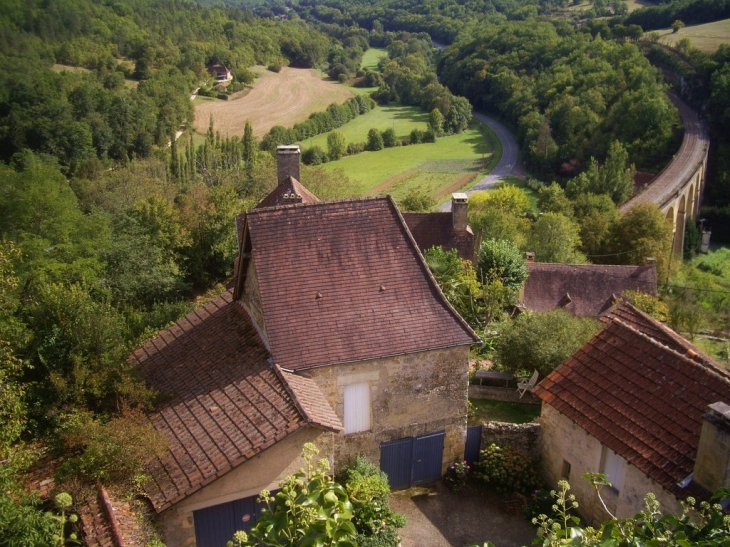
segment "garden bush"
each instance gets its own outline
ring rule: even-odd
[[[359,454],[352,465],[343,471],[338,479],[344,486],[352,505],[353,513],[353,522],[358,532],[357,542],[360,547],[395,547],[400,543],[396,530],[404,526],[406,522],[404,516],[391,510],[389,504],[390,489],[386,475],[374,464]]]
[[[479,460],[474,466],[474,477],[480,482],[488,486],[500,494],[510,494],[516,492],[525,494],[533,490],[540,484],[536,471],[536,462],[519,450],[509,445],[502,447],[492,444],[487,449],[481,450]]]

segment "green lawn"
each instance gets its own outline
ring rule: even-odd
[[[399,139],[407,138],[413,129],[425,130],[427,128],[428,114],[417,107],[396,105],[389,105],[385,106],[379,106],[367,113],[359,116],[336,130],[343,133],[347,142],[366,142],[368,132],[372,127],[382,131],[389,128],[394,129]],[[328,132],[311,138],[299,143],[304,149],[317,145],[326,150]]]
[[[361,68],[369,68],[370,70],[378,72],[379,70],[378,66],[379,58],[384,56],[388,57],[387,49],[383,48],[376,48],[370,47],[364,54],[361,63]]]
[[[408,192],[410,188],[421,187],[428,190],[437,201],[443,201],[444,195],[458,190],[474,182],[479,175],[486,172],[490,164],[494,162],[493,149],[488,146],[479,130],[480,124],[474,122],[470,128],[461,134],[438,139],[437,143],[430,143],[390,148],[375,152],[365,152],[325,164],[324,169],[329,170],[342,169],[352,182],[352,186],[346,193],[350,196],[358,196],[385,193],[391,193],[397,198]],[[396,122],[396,133],[402,133],[397,129],[400,122]]]
[[[689,26],[680,29],[676,34],[670,29],[657,31],[661,37],[659,41],[670,45],[674,45],[684,38],[689,38],[693,46],[705,52],[710,53],[716,52],[720,44],[726,43],[730,43],[730,19],[699,25]]]
[[[530,422],[537,418],[540,414],[540,405],[532,404],[507,402],[485,399],[469,398],[473,410],[468,417],[468,425],[479,425],[491,421],[496,421],[521,424]]]

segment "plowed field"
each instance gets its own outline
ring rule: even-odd
[[[224,136],[242,136],[246,120],[251,120],[256,137],[261,137],[275,125],[290,127],[296,123],[305,120],[312,112],[321,111],[333,102],[341,103],[354,95],[349,89],[338,83],[326,80],[314,69],[295,69],[287,67],[276,73],[269,71],[262,71],[254,83],[253,88],[247,95],[232,101],[215,100],[202,103],[195,109],[195,128],[200,133],[206,133],[212,113],[215,128]]]

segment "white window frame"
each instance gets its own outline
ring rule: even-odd
[[[370,386],[369,382],[362,382],[350,384],[344,386],[344,434],[350,434],[357,433],[371,430],[371,399]]]
[[[609,448],[604,446],[603,448],[601,460],[600,472],[606,475],[607,480],[611,483],[613,490],[619,492],[622,488],[626,465],[626,461],[624,459]]]

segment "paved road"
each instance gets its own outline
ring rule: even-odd
[[[709,146],[709,136],[704,125],[700,120],[696,112],[683,102],[674,93],[669,93],[669,97],[678,109],[685,130],[683,141],[679,150],[675,155],[673,159],[650,184],[645,190],[637,194],[620,208],[621,213],[624,213],[639,203],[653,203],[661,208],[674,198],[678,190],[682,188],[704,157]]]
[[[493,186],[505,177],[510,176],[515,176],[524,178],[526,174],[519,162],[518,157],[519,149],[515,138],[509,130],[496,120],[481,113],[474,111],[472,113],[475,118],[489,126],[496,134],[501,142],[502,146],[502,156],[496,167],[466,193],[469,194],[474,191],[485,190]],[[438,208],[439,210],[447,212],[451,210],[451,202],[449,201]]]

